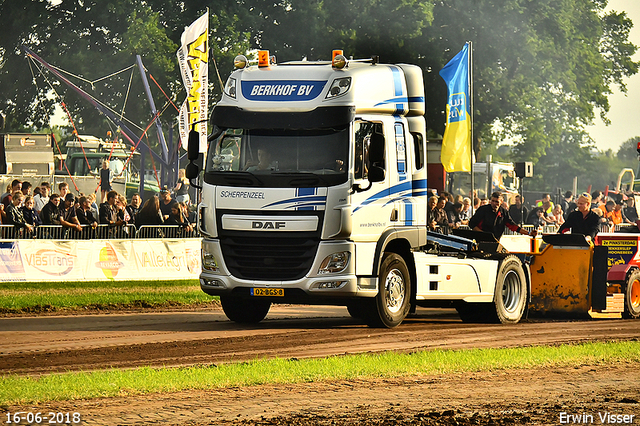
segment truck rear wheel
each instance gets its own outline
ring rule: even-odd
[[[368,306],[365,319],[368,325],[372,327],[383,327],[392,328],[398,326],[408,314],[410,308],[411,288],[411,281],[409,271],[403,258],[395,253],[385,253],[380,270],[379,279],[379,288],[378,295],[374,298],[365,302]]]
[[[630,318],[634,319],[640,317],[640,270],[635,269],[627,279],[625,288],[624,307],[625,305],[623,316],[625,318]]]
[[[270,310],[271,302],[255,299],[245,298],[241,298],[233,296],[220,296],[221,305],[226,316],[232,321],[245,324],[253,324],[258,323],[264,319]]]
[[[515,256],[510,255],[503,259],[500,264],[497,277],[494,295],[493,308],[490,315],[499,322],[505,324],[510,323],[514,324],[519,322],[524,314],[527,298],[527,284],[523,267],[519,259]]]

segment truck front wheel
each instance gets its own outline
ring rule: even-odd
[[[367,314],[365,319],[368,325],[372,327],[383,327],[392,328],[398,326],[408,314],[410,308],[411,288],[411,281],[409,271],[403,258],[395,253],[385,253],[380,270],[379,279],[379,288],[378,295],[373,299],[367,301],[368,305]]]
[[[265,318],[270,309],[271,303],[267,301],[247,298],[241,298],[233,296],[220,296],[221,305],[226,316],[232,321],[245,324],[253,324],[258,323]]]
[[[630,318],[634,319],[640,317],[640,270],[636,270],[631,273],[627,279],[625,290],[624,305],[625,306],[623,314],[624,318]]]
[[[499,267],[494,294],[494,299],[492,312],[492,317],[499,322],[505,324],[510,323],[514,324],[519,322],[524,314],[527,298],[527,285],[524,270],[520,261],[516,256],[511,255],[502,260]]]

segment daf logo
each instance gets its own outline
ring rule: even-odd
[[[282,229],[286,227],[286,222],[258,221],[252,221],[252,229]]]

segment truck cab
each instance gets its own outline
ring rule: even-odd
[[[346,305],[353,316],[364,319],[369,325],[394,327],[404,319],[412,305],[428,298],[421,291],[437,290],[437,282],[442,281],[440,298],[447,299],[447,268],[473,270],[455,259],[456,266],[437,267],[451,259],[422,252],[418,258],[413,254],[427,245],[426,207],[427,193],[424,108],[425,102],[421,68],[405,64],[380,64],[377,60],[349,61],[337,53],[332,61],[247,64],[246,58],[236,58],[241,66],[229,76],[221,101],[214,108],[211,120],[213,128],[206,155],[199,208],[199,228],[203,237],[201,289],[211,295],[219,295],[226,315],[236,322],[258,322],[266,316],[271,303],[306,303]],[[483,288],[474,276],[470,287],[476,302],[493,300],[493,283]],[[187,167],[187,177],[194,178],[200,170]],[[495,271],[480,280],[496,280]]]

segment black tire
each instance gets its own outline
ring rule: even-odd
[[[625,284],[624,299],[624,309],[623,316],[624,318],[635,319],[640,318],[640,270],[635,269],[628,277]]]
[[[264,319],[268,313],[271,305],[271,302],[263,300],[247,298],[241,298],[233,296],[220,296],[221,305],[226,316],[232,321],[244,324],[254,324],[258,323]]]
[[[408,314],[411,305],[410,301],[411,297],[411,279],[406,263],[402,257],[394,253],[384,253],[383,260],[380,268],[379,279],[379,288],[378,295],[374,298],[370,300],[365,300],[366,307],[365,311],[366,317],[364,318],[368,325],[372,327],[380,327],[393,328],[399,325]]]
[[[510,255],[503,259],[499,266],[491,312],[491,318],[500,323],[507,324],[514,324],[519,322],[522,318],[524,314],[527,302],[527,293],[528,289],[524,271],[521,261],[515,256]]]

